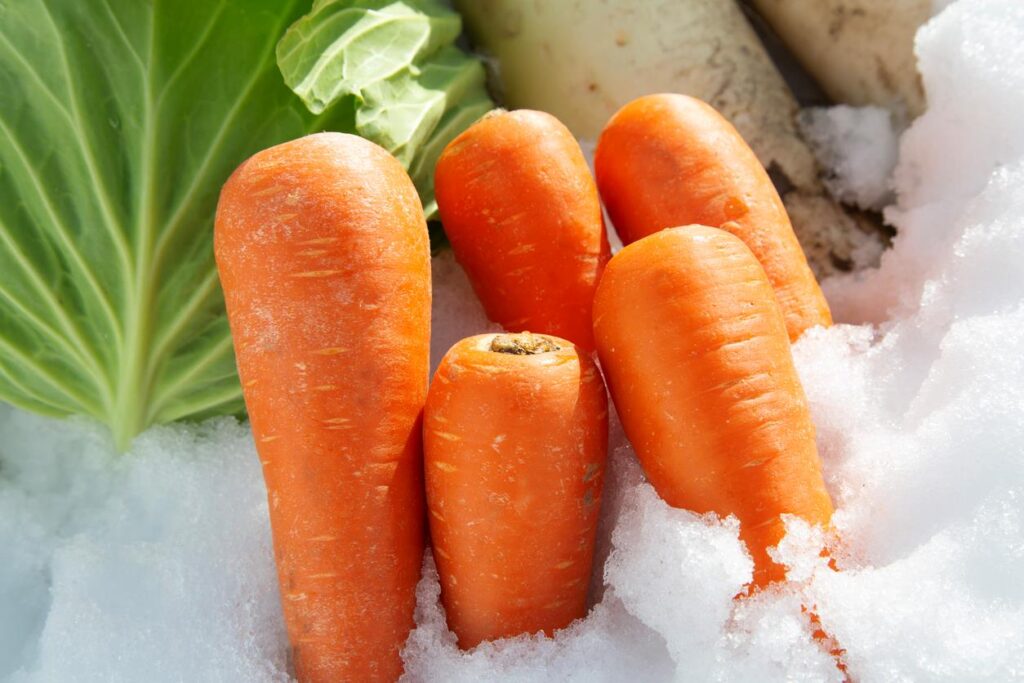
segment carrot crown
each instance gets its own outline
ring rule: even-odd
[[[543,353],[557,351],[562,348],[552,337],[534,334],[528,332],[496,335],[491,342],[489,349],[491,352],[515,355],[535,355]]]

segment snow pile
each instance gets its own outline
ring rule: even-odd
[[[732,520],[704,518],[665,506],[646,484],[618,425],[614,425],[591,614],[551,639],[525,636],[461,652],[445,627],[436,573],[428,555],[419,591],[418,624],[404,650],[411,681],[841,680],[833,659],[811,635],[808,605],[841,646],[856,680],[1012,680],[1024,673],[1024,374],[1024,5],[1014,0],[956,3],[920,32],[918,49],[931,109],[903,135],[893,180],[897,203],[885,212],[900,233],[878,269],[825,282],[837,319],[861,324],[809,332],[793,350],[813,408],[827,482],[837,505],[835,537],[795,522],[777,552],[791,567],[791,583],[749,599],[735,600],[752,571]],[[139,439],[128,457],[114,458],[105,439],[85,425],[56,423],[0,407],[0,681],[287,681],[286,653],[258,464],[247,429],[231,420],[153,430]],[[490,327],[450,253],[435,257],[434,363],[452,341]],[[872,128],[840,111],[826,114],[840,160],[849,158],[846,134]],[[841,192],[864,198],[864,174],[882,174],[882,164],[857,162],[855,171],[835,174]],[[828,569],[815,549],[827,542],[842,571]]]
[[[892,200],[890,176],[897,162],[897,134],[890,111],[877,107],[854,107],[841,105],[827,108],[813,108],[802,111],[799,121],[801,130],[823,168],[829,169],[830,173],[824,178],[824,184],[834,199],[865,209],[880,210]]]
[[[70,681],[285,681],[286,646],[270,543],[265,492],[250,432],[231,419],[216,420],[197,427],[155,428],[138,439],[127,457],[114,456],[109,441],[88,425],[47,420],[0,406],[0,601],[0,679],[14,683]]]

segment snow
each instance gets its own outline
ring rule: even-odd
[[[918,52],[931,108],[899,138],[899,162],[891,175],[895,201],[884,213],[900,232],[878,268],[825,282],[837,319],[848,324],[809,332],[793,349],[815,418],[826,480],[837,506],[834,535],[793,521],[776,554],[791,566],[791,582],[750,598],[734,599],[750,576],[750,561],[737,538],[735,523],[666,507],[646,482],[615,420],[591,614],[554,637],[523,636],[460,653],[444,624],[436,575],[429,554],[418,594],[417,623],[404,652],[410,681],[841,680],[833,660],[810,635],[806,605],[844,648],[847,667],[859,681],[925,680],[1000,681],[1024,678],[1024,342],[1024,3],[978,0],[953,4],[918,34]],[[0,679],[15,683],[65,681],[287,681],[287,659],[259,467],[247,427],[231,419],[154,429],[139,438],[128,455],[114,456],[108,439],[89,423],[46,420],[0,405]],[[435,257],[434,362],[456,338],[491,328],[450,253]],[[839,160],[852,158],[874,114],[821,112]],[[864,180],[880,183],[883,165],[873,163],[835,176],[839,191],[863,198]],[[841,569],[830,570],[817,554],[824,542]]]
[[[249,431],[232,419],[216,420],[197,427],[156,428],[139,437],[128,456],[114,456],[109,440],[89,424],[59,422],[0,407],[0,544],[4,559],[0,580],[0,680],[19,682],[180,680],[199,681],[285,681],[286,654],[261,474]]]
[[[889,110],[874,106],[856,107],[840,105],[831,107],[817,107],[804,110],[799,117],[800,128],[822,167],[830,171],[823,180],[826,188],[836,200],[869,210],[880,210],[892,200],[890,177],[897,161],[898,133]]]

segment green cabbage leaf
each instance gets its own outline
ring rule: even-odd
[[[285,81],[314,114],[334,105],[354,110],[354,131],[384,147],[403,163],[418,189],[428,218],[436,213],[433,189],[433,173],[436,161],[446,144],[494,106],[486,91],[483,64],[454,45],[462,29],[459,15],[434,0],[317,0],[310,13],[293,24],[277,45],[277,60]]]
[[[261,149],[321,129],[358,133],[392,151],[409,169],[429,215],[434,212],[432,178],[435,161],[447,142],[491,108],[481,64],[453,45],[461,27],[459,16],[433,1],[321,0],[313,5],[295,0],[0,0],[0,400],[54,416],[86,415],[109,426],[117,446],[125,450],[133,436],[152,424],[242,412],[244,407],[212,251],[212,223],[220,188],[237,164]]]
[[[48,415],[88,415],[108,425],[119,448],[149,424],[243,411],[242,398],[212,252],[212,223],[219,189],[235,166],[257,150],[321,129],[351,130],[354,113],[342,105],[314,115],[281,81],[274,50],[282,34],[309,6],[295,0],[3,0],[0,4],[0,399]]]

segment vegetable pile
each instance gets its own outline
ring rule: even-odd
[[[426,393],[430,289],[427,228],[413,185],[393,155],[357,136],[321,133],[278,145],[245,160],[226,183],[218,203],[214,246],[256,447],[265,471],[283,608],[299,683],[340,680],[395,680],[402,674],[400,650],[413,626],[414,591],[423,550],[424,486],[431,534],[449,625],[465,650],[491,640],[562,629],[585,616],[607,447],[607,405],[601,373],[586,353],[596,347],[618,414],[653,486],[671,506],[736,518],[755,565],[751,592],[787,578],[768,552],[786,536],[785,514],[827,528],[834,508],[822,478],[807,402],[788,345],[811,327],[831,324],[830,314],[766,173],[729,123],[707,105],[683,95],[654,95],[629,103],[612,118],[599,140],[595,159],[602,191],[631,244],[610,260],[597,190],[578,144],[556,118],[530,110],[491,113],[449,143],[437,163],[438,203],[454,249],[487,310],[512,334],[471,336],[447,351]],[[842,671],[841,653],[810,610],[808,627],[831,648]],[[699,217],[712,225],[675,226],[679,217]],[[645,175],[639,152],[654,162]]]
[[[0,405],[0,540],[11,553],[0,579],[0,673],[14,681],[153,678],[153,671],[199,680],[394,679],[403,668],[411,680],[693,678],[1010,679],[1024,654],[1018,574],[1021,534],[1020,330],[1021,166],[1020,92],[1024,15],[1013,3],[952,7],[920,34],[929,110],[903,138],[891,219],[902,231],[878,269],[823,282],[838,320],[875,322],[835,326],[805,263],[771,245],[794,243],[786,218],[748,220],[745,213],[781,205],[763,171],[740,142],[705,147],[699,184],[661,185],[689,171],[629,159],[640,139],[597,146],[597,184],[630,243],[610,261],[591,180],[573,143],[551,146],[538,170],[526,150],[566,136],[550,125],[505,151],[501,133],[475,138],[477,126],[500,121],[515,135],[513,114],[490,115],[448,146],[452,154],[479,143],[484,154],[438,183],[439,214],[460,229],[451,244],[470,281],[445,252],[428,259],[429,186],[413,182],[414,163],[352,135],[324,132],[267,148],[240,165],[220,196],[215,245],[242,383],[231,373],[216,378],[237,393],[209,412],[238,411],[238,391],[245,395],[253,431],[228,419],[148,431],[131,445],[132,458],[114,459],[109,437],[86,422],[52,423]],[[60,234],[5,220],[3,249],[18,276],[4,281],[3,374],[14,400],[43,412],[111,417],[58,399],[75,385],[56,368],[55,332],[89,318],[70,282],[48,301],[38,276],[47,257],[59,278],[75,272]],[[677,104],[640,115],[643,143],[702,152],[700,130],[740,140],[712,111]],[[355,16],[323,1],[310,12],[353,44],[375,26],[403,25],[405,3],[369,8]],[[381,106],[373,83],[349,90],[320,114],[295,107],[296,120],[354,130],[360,106]],[[436,53],[424,25],[444,32],[443,10],[413,18],[408,64]],[[141,400],[131,425],[112,420],[114,443],[124,448],[154,409]],[[633,215],[668,193],[697,215]],[[305,19],[285,54],[298,55],[323,32]],[[516,249],[498,228],[532,247],[503,266],[487,252]],[[553,254],[528,230],[538,224],[569,241]],[[589,345],[595,346],[617,411],[609,416]],[[469,336],[489,328],[469,287],[510,333]],[[96,358],[128,374],[113,335]],[[0,45],[4,79],[30,61]],[[0,174],[28,134],[0,141]],[[518,299],[516,314],[501,319],[501,297],[486,298],[499,288]],[[810,299],[822,326],[788,314]],[[59,382],[35,395],[21,374]],[[426,520],[434,537],[417,582]],[[28,308],[27,281],[49,314]],[[502,196],[503,171],[518,179],[515,192]],[[224,327],[224,313],[211,304],[205,320]],[[984,124],[961,130],[980,111],[994,112]],[[427,393],[428,356],[440,368]],[[64,151],[31,159],[46,169]],[[277,581],[264,521],[270,516]],[[858,126],[838,113],[826,125]],[[143,373],[166,383],[159,363]],[[74,10],[40,5],[53,18]],[[938,145],[957,173],[933,157]],[[426,470],[420,468],[421,408]],[[559,307],[555,287],[574,293]],[[255,474],[263,463],[267,499]]]

